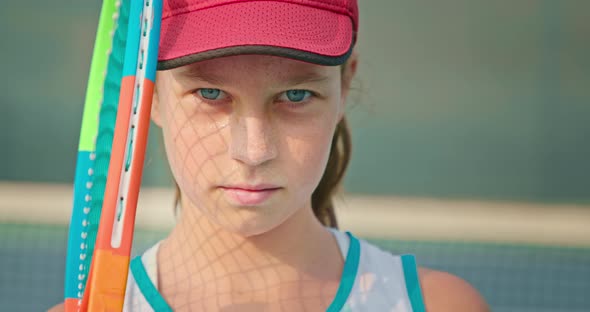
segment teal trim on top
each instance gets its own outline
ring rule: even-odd
[[[403,268],[407,292],[409,297],[413,312],[426,312],[424,304],[419,280],[415,258],[413,255],[402,255],[401,257]]]
[[[154,311],[158,312],[162,311],[163,312],[173,311],[158,291],[150,279],[146,271],[140,256],[137,256],[131,261],[130,268],[134,278],[141,292]]]
[[[338,290],[334,299],[328,308],[326,312],[340,312],[344,306],[351,292],[355,282],[358,270],[360,259],[360,243],[357,238],[353,236],[350,232],[346,232],[350,240],[350,243]],[[146,300],[154,310],[158,312],[163,311],[173,311],[158,291],[150,279],[146,271],[140,256],[138,256],[131,261],[130,269],[139,288]]]
[[[346,232],[349,238],[350,242],[344,267],[339,287],[334,299],[328,308],[326,312],[339,312],[344,306],[354,285],[358,271],[360,259],[360,243],[357,238],[353,236],[350,232]]]

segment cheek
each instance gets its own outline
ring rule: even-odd
[[[199,192],[221,174],[221,157],[228,151],[224,131],[226,123],[220,118],[216,118],[210,114],[202,114],[198,109],[189,103],[178,103],[177,105],[169,106],[163,128],[166,151],[172,172],[177,182],[184,191],[195,191]]]
[[[327,164],[328,159],[335,126],[322,126],[319,124],[305,132],[307,135],[290,136],[286,138],[287,153],[286,162],[289,167],[286,171],[289,176],[289,180],[291,185],[298,194],[308,199],[319,183]],[[323,123],[325,125],[330,123]]]
[[[295,192],[297,197],[301,197],[301,200],[309,200],[311,195],[318,185],[324,173],[329,158],[332,141],[336,127],[340,119],[340,112],[339,97],[334,97],[332,100],[317,104],[322,106],[314,114],[305,117],[302,121],[290,124],[289,129],[282,129],[281,133],[285,134],[285,146],[283,151],[285,163],[286,173],[289,179],[289,183]]]

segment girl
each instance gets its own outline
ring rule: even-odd
[[[346,126],[345,103],[357,65],[357,55],[353,51],[358,29],[358,10],[356,0],[285,0],[277,1],[193,0],[168,0],[164,6],[157,78],[151,118],[162,129],[167,157],[177,185],[179,207],[177,224],[168,237],[131,262],[124,311],[425,311],[487,311],[486,305],[477,292],[463,280],[446,273],[416,268],[412,256],[394,256],[352,235],[338,231],[331,197],[342,178],[350,156],[350,135]]]

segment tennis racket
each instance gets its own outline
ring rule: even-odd
[[[156,68],[162,6],[162,0],[105,0],[102,6],[85,103],[74,187],[74,200],[66,261],[65,298],[66,311],[85,311],[122,310],[135,217],[135,211],[141,178],[149,124],[149,118]]]

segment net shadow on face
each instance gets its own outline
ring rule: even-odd
[[[331,302],[337,290],[338,282],[322,280],[300,271],[282,262],[276,256],[262,252],[241,236],[228,234],[227,228],[239,228],[241,224],[255,221],[259,216],[245,208],[246,213],[239,213],[240,208],[229,205],[220,192],[211,191],[213,185],[226,182],[236,177],[244,178],[246,169],[272,173],[272,169],[260,168],[244,168],[242,164],[233,163],[229,153],[231,136],[230,125],[215,113],[207,112],[185,99],[176,98],[172,105],[166,106],[164,132],[167,152],[173,174],[182,192],[181,201],[180,221],[169,238],[162,244],[158,257],[158,289],[175,311],[325,311]]]

